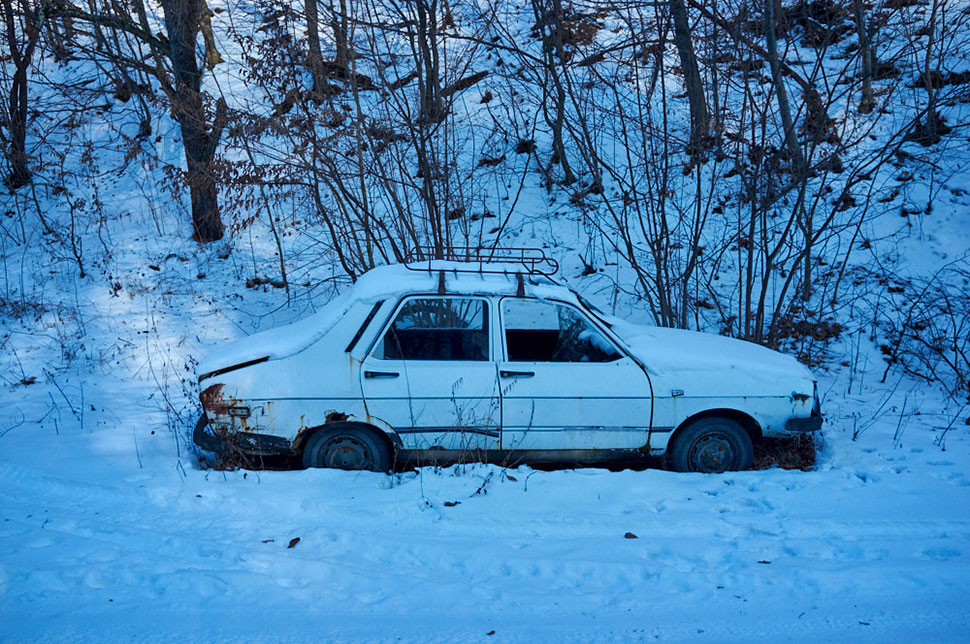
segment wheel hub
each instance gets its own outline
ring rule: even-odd
[[[695,443],[691,452],[691,457],[690,461],[695,471],[717,473],[723,472],[729,467],[734,455],[732,447],[729,441],[726,437],[718,435],[708,435],[703,437]]]
[[[357,470],[366,469],[368,462],[368,455],[366,449],[362,445],[348,437],[341,437],[336,439],[328,446],[327,453],[327,460],[329,467],[337,468],[347,470]]]

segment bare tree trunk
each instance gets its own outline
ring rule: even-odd
[[[349,19],[346,0],[338,0],[338,8],[334,9],[331,5],[332,14],[331,25],[334,36],[335,48],[335,63],[338,68],[350,70],[349,23]]]
[[[22,45],[18,40],[16,30],[16,18],[12,0],[1,0],[0,5],[3,10],[6,26],[5,33],[11,58],[15,69],[8,98],[7,111],[8,130],[10,135],[5,155],[11,169],[5,183],[11,192],[31,183],[32,174],[28,165],[28,156],[26,150],[27,116],[28,110],[28,71],[34,51],[40,36],[40,26],[37,22],[41,15],[39,10],[32,10],[26,0],[19,0],[19,7],[24,40]]]
[[[862,70],[862,97],[858,108],[860,113],[865,114],[871,113],[875,106],[874,94],[872,85],[873,67],[873,61],[872,50],[865,13],[863,0],[853,0],[853,7],[855,20],[859,41]]]
[[[430,124],[439,122],[444,116],[444,112],[441,95],[441,84],[438,55],[438,48],[435,43],[438,28],[437,17],[437,0],[416,0],[415,5],[417,16],[417,36],[420,95],[420,119],[422,123]]]
[[[936,30],[938,11],[940,7],[940,0],[933,0],[928,27],[928,41],[926,51],[924,67],[922,71],[923,79],[928,96],[924,126],[923,140],[934,144],[938,139],[939,134],[940,118],[936,110],[936,94],[932,78],[932,63],[936,38]]]
[[[54,62],[60,62],[70,59],[71,53],[66,44],[66,41],[70,41],[73,36],[72,32],[73,30],[70,19],[64,19],[61,21],[55,19],[45,21],[46,31],[51,50],[54,55]],[[62,22],[63,28],[63,34],[60,26],[57,22]]]
[[[796,172],[801,173],[804,166],[804,160],[803,153],[797,138],[786,87],[781,75],[781,67],[777,47],[777,39],[775,31],[774,0],[764,0],[765,10],[764,14],[768,60],[783,126],[785,142],[792,157],[793,166]]]
[[[559,73],[565,73],[566,54],[563,39],[563,12],[561,0],[553,0],[551,9],[545,5],[545,0],[532,0],[533,11],[543,40],[543,60],[547,78],[552,80],[554,91],[554,116],[550,118],[547,109],[543,110],[546,122],[552,129],[553,162],[560,165],[564,174],[563,183],[568,185],[575,182],[576,178],[570,166],[563,139],[567,94]],[[559,60],[558,66],[556,62],[557,56]]]
[[[180,126],[187,167],[186,179],[190,190],[194,238],[201,242],[211,242],[222,238],[224,230],[220,215],[213,163],[216,149],[226,118],[226,105],[220,100],[212,128],[208,128],[201,90],[201,73],[195,51],[204,7],[202,0],[162,0],[162,4],[170,47],[169,56],[175,81],[172,97],[174,115]]]
[[[784,132],[784,137],[791,156],[792,174],[794,181],[800,184],[799,198],[797,199],[793,216],[797,218],[804,237],[803,300],[809,300],[812,292],[812,249],[813,233],[810,219],[805,214],[803,197],[807,178],[807,164],[801,147],[797,139],[787,91],[781,75],[781,66],[778,53],[775,26],[775,0],[764,0],[764,17],[768,58]]]
[[[309,55],[309,65],[313,81],[312,91],[315,96],[323,96],[327,87],[320,44],[319,27],[319,17],[317,0],[304,0],[307,25],[307,32]]]
[[[690,108],[691,133],[688,151],[692,156],[700,154],[705,149],[708,132],[708,113],[703,86],[691,38],[687,11],[683,0],[669,0],[674,34],[673,40],[679,54]]]

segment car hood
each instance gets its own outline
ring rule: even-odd
[[[299,352],[325,335],[349,310],[354,301],[345,294],[336,298],[316,313],[296,322],[256,333],[230,342],[218,348],[202,358],[195,370],[201,379],[214,372],[239,366],[256,361],[280,359]]]
[[[666,328],[642,326],[619,320],[611,320],[613,329],[634,355],[662,387],[667,385],[684,390],[686,395],[771,395],[812,394],[814,378],[810,370],[793,357],[750,342],[705,333]],[[655,393],[663,396],[662,390]]]

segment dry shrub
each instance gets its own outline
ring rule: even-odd
[[[767,469],[775,467],[788,470],[798,469],[803,471],[812,468],[816,463],[815,434],[806,434],[789,438],[763,438],[755,443],[754,469]]]
[[[958,265],[940,271],[932,279],[917,287],[915,296],[908,306],[900,309],[886,309],[880,323],[890,340],[882,349],[889,368],[898,364],[908,373],[924,380],[941,384],[951,397],[970,399],[970,290],[970,269]]]

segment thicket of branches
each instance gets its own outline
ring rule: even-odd
[[[279,283],[289,287],[286,236],[311,235],[319,262],[336,262],[349,277],[423,246],[444,257],[455,247],[494,247],[539,215],[522,206],[568,195],[562,213],[576,217],[586,242],[578,251],[589,274],[616,260],[618,270],[598,274],[613,290],[640,300],[658,325],[710,328],[772,346],[786,343],[808,355],[841,331],[852,302],[854,255],[870,248],[865,225],[888,209],[900,209],[900,166],[965,152],[959,106],[968,99],[964,55],[970,35],[966,5],[945,0],[691,0],[647,1],[483,0],[270,1],[138,0],[0,0],[5,25],[0,80],[4,182],[18,206],[3,233],[26,243],[28,227],[40,225],[85,268],[77,231],[113,216],[99,193],[98,173],[138,165],[186,205],[192,233],[203,244],[263,221],[279,253]],[[178,137],[181,155],[160,154],[164,137]],[[51,217],[40,203],[63,203],[66,216]]]

